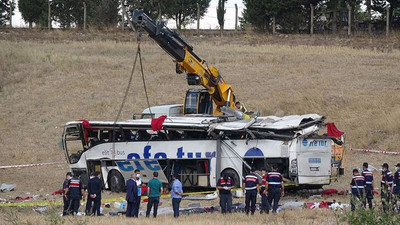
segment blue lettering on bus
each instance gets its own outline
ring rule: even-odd
[[[155,159],[162,158],[164,159],[167,158],[166,154],[165,153],[159,152],[160,153],[156,153],[154,157]]]
[[[143,150],[142,157],[137,153],[131,153],[127,155],[127,160],[134,159],[149,159],[153,158],[154,159],[166,159],[168,155],[164,152],[159,152],[152,154],[151,153],[151,147],[150,145],[146,145]],[[184,152],[184,151],[183,147],[178,147],[177,150],[176,155],[178,159],[182,159],[185,155],[188,158],[203,158],[201,157],[209,158],[215,158],[216,156],[216,152],[207,152],[203,153],[205,154],[204,156],[202,152]],[[150,156],[154,155],[153,156],[153,157]],[[137,166],[139,166],[138,163]]]
[[[157,164],[159,163],[155,160],[151,160],[153,161],[144,161],[145,164],[148,169],[153,170],[159,170],[162,168]],[[154,167],[151,165],[155,165]]]
[[[183,149],[183,147],[179,147],[177,150],[177,158],[183,158],[184,154]]]
[[[128,161],[118,161],[120,162],[116,162],[120,170],[125,171],[132,171],[133,169],[133,167],[132,167],[130,162]]]

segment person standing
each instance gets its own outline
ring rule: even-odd
[[[153,216],[156,219],[158,206],[160,200],[160,196],[163,191],[162,184],[160,180],[159,182],[158,176],[158,172],[156,171],[154,172],[153,173],[153,177],[148,183],[148,202],[147,206],[146,217],[149,217],[151,209],[154,205]]]
[[[360,201],[365,205],[364,196],[365,180],[364,176],[360,175],[358,169],[353,169],[353,176],[350,184],[352,196],[351,199],[351,210],[354,211],[356,206],[356,203]]]
[[[365,179],[365,193],[366,199],[368,203],[369,209],[372,209],[372,201],[374,193],[373,192],[374,188],[373,179],[373,174],[368,168],[368,163],[366,162],[363,163],[363,168],[361,174]],[[365,201],[364,207],[366,207],[366,203]]]
[[[266,180],[267,176],[266,169],[265,168],[261,169],[261,171],[262,179],[260,192],[261,198],[261,207],[260,214],[264,214],[262,213],[267,212],[268,206],[268,202],[266,186]]]
[[[141,193],[142,181],[141,177],[140,170],[136,169],[135,171],[136,177],[136,183],[138,192],[136,201],[134,207],[134,217],[138,217],[139,215],[139,211],[141,200]]]
[[[391,196],[393,193],[393,188],[392,190],[393,182],[393,177],[392,172],[389,171],[389,167],[387,163],[384,163],[382,166],[382,170],[381,189],[381,199],[383,207],[384,212],[385,212],[389,209],[390,199],[391,201]]]
[[[245,210],[247,216],[251,210],[251,215],[254,215],[255,209],[256,209],[255,204],[256,204],[257,194],[259,191],[259,180],[255,173],[256,169],[257,168],[252,167],[250,172],[252,172],[246,176],[244,181],[243,190],[245,193]]]
[[[93,207],[94,199],[90,198],[89,194],[87,200],[86,204],[86,208],[85,212],[87,216],[92,215],[93,209]],[[95,176],[94,177],[94,173],[93,171],[90,175],[88,183],[88,187],[90,183],[90,180],[94,178]]]
[[[397,166],[397,169],[394,175],[393,192],[395,199],[394,203],[396,208],[397,207],[397,201],[400,201],[400,163],[397,163],[396,168]]]
[[[137,191],[136,177],[136,174],[132,174],[130,179],[127,180],[126,185],[126,198],[127,204],[126,217],[132,217],[136,216],[134,214],[135,205],[137,200],[138,189]]]
[[[95,176],[93,178],[89,180],[88,185],[88,202],[90,198],[92,202],[93,200],[93,206],[92,211],[89,211],[90,215],[95,215],[100,216],[101,196],[102,189],[102,185],[101,176],[99,172],[94,172],[93,176]]]
[[[277,173],[277,165],[272,165],[272,170],[266,176],[266,187],[268,200],[267,209],[267,215],[269,212],[271,207],[272,206],[272,210],[273,214],[277,212],[278,205],[280,198],[284,196],[285,195],[284,188],[284,184],[282,176],[278,171]],[[272,201],[273,203],[273,207],[272,205]]]
[[[231,190],[235,185],[234,180],[230,177],[228,173],[223,173],[217,183],[217,188],[219,191],[220,205],[222,214],[229,213],[231,213],[232,205],[232,195]]]
[[[80,175],[78,173],[74,173],[73,177],[68,181],[68,187],[66,190],[66,194],[70,200],[69,205],[69,210],[72,210],[73,214],[73,215],[77,215],[79,210],[80,202],[81,198],[83,201],[85,198],[85,193],[80,178],[79,180]]]
[[[173,177],[173,181],[171,190],[172,206],[173,206],[174,218],[178,218],[179,216],[179,208],[183,193],[182,187],[182,183],[180,182],[178,178],[178,174],[174,174]]]
[[[72,178],[72,174],[71,172],[67,172],[66,174],[66,178],[63,183],[63,216],[69,215],[70,212],[69,211],[70,199],[68,197],[66,192],[68,188],[68,183],[71,178]]]

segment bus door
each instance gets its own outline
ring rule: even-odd
[[[330,183],[331,170],[331,139],[300,139],[300,146],[297,152],[298,179],[298,184],[317,185],[322,185]]]

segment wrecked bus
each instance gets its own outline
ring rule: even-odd
[[[168,183],[171,179],[171,174],[177,173],[184,187],[194,187],[211,188],[216,187],[216,181],[223,172],[229,173],[237,186],[241,186],[243,177],[248,173],[251,167],[262,168],[268,168],[273,164],[277,165],[286,182],[298,187],[320,187],[330,183],[332,171],[331,159],[332,155],[331,149],[332,141],[330,137],[317,134],[324,125],[324,117],[316,114],[306,114],[281,117],[271,116],[253,118],[246,120],[241,120],[225,116],[193,116],[167,117],[162,123],[162,128],[154,129],[151,118],[129,120],[121,122],[103,121],[76,121],[68,122],[64,127],[62,138],[62,145],[66,159],[72,172],[81,174],[82,182],[86,184],[90,173],[96,171],[101,173],[105,188],[118,192],[124,190],[125,182],[136,169],[141,170],[143,182],[147,182],[152,176],[153,171],[158,171],[160,180],[164,183]]]

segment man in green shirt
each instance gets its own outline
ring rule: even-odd
[[[154,219],[157,215],[157,211],[160,198],[160,195],[163,191],[162,185],[161,181],[157,178],[158,176],[158,172],[154,171],[156,172],[153,172],[153,177],[148,183],[148,202],[147,206],[146,217],[149,217],[151,209],[153,206],[154,205],[153,215]]]

